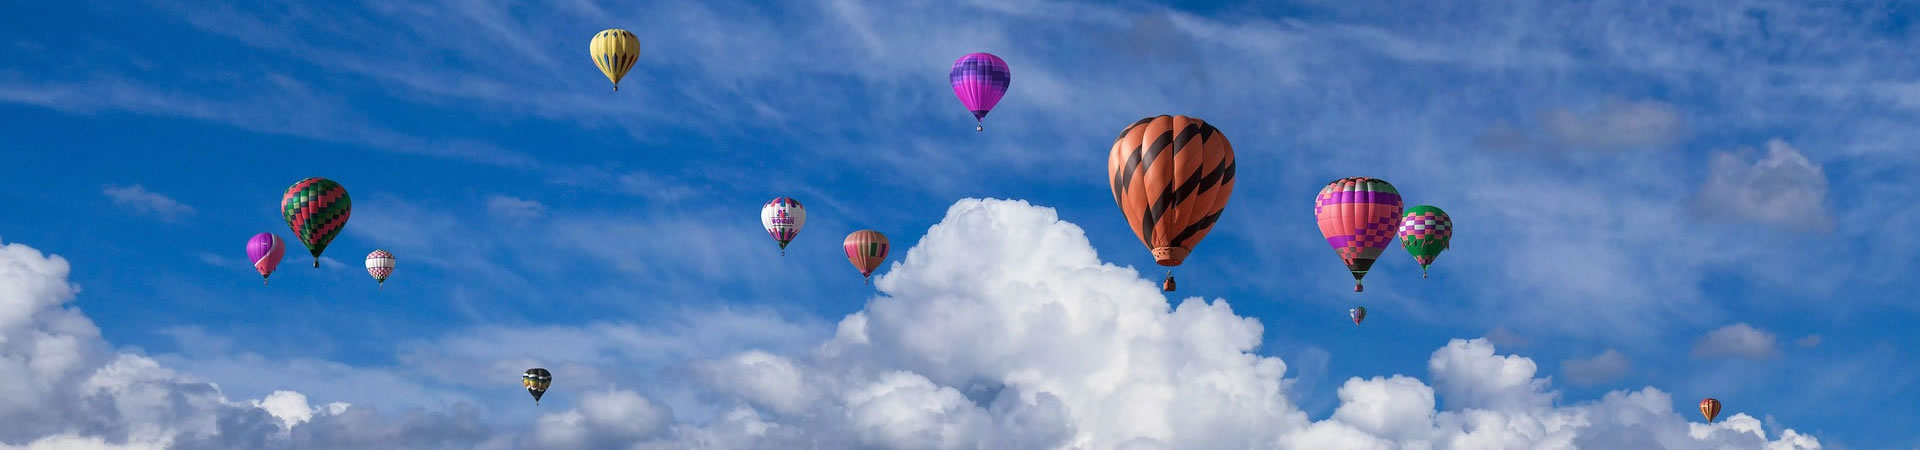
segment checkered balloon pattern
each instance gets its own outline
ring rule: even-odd
[[[1423,266],[1431,264],[1438,255],[1449,247],[1453,229],[1451,218],[1441,209],[1428,205],[1420,205],[1408,209],[1400,221],[1398,235],[1404,248]]]

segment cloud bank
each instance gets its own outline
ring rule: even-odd
[[[874,282],[880,294],[840,322],[834,335],[806,351],[778,353],[761,350],[693,356],[685,364],[694,386],[614,380],[615,387],[570,391],[559,373],[556,393],[579,397],[569,409],[541,415],[533,424],[493,424],[484,410],[463,404],[396,415],[339,403],[318,406],[304,394],[282,390],[257,400],[228,400],[216,386],[132,351],[114,350],[71,301],[79,290],[67,282],[67,261],[18,243],[0,246],[0,367],[17,376],[0,391],[0,448],[335,448],[376,445],[385,448],[1073,448],[1077,449],[1344,448],[1687,448],[1817,449],[1818,440],[1789,429],[1771,435],[1735,402],[1712,426],[1690,418],[1693,399],[1678,399],[1654,387],[1612,392],[1595,401],[1565,403],[1530,358],[1499,354],[1488,339],[1455,340],[1430,355],[1429,382],[1403,375],[1349,379],[1337,391],[1341,403],[1330,418],[1315,421],[1288,400],[1287,362],[1255,353],[1264,328],[1257,320],[1236,315],[1227,301],[1188,298],[1171,305],[1150,279],[1099,260],[1080,227],[1060,220],[1053,210],[1019,201],[964,199]],[[716,412],[703,418],[678,414],[662,398],[685,395]]]

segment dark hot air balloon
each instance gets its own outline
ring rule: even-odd
[[[552,379],[552,375],[547,369],[541,368],[532,368],[525,371],[523,375],[523,384],[526,389],[538,404],[541,398],[551,385]]]
[[[1350,309],[1349,314],[1352,321],[1358,326],[1365,318],[1367,314],[1366,308],[1362,306],[1363,307],[1357,307]]]

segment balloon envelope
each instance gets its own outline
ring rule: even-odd
[[[1232,147],[1223,133],[1201,119],[1178,115],[1142,118],[1123,130],[1110,149],[1109,164],[1110,184],[1115,200],[1135,234],[1150,251],[1159,265],[1178,266],[1207,234],[1219,218],[1230,198],[1234,184],[1236,163]]]
[[[525,388],[536,401],[537,404],[546,390],[551,386],[552,376],[548,370],[543,368],[532,368],[527,370],[523,374],[523,384]]]
[[[343,186],[329,179],[318,177],[311,177],[299,181],[289,187],[283,195],[282,209],[283,217],[297,239],[307,247],[314,258],[313,266],[317,268],[319,264],[318,259],[330,242],[341,233],[351,214],[351,200]]]
[[[590,44],[590,54],[599,69],[613,84],[617,92],[619,83],[635,64],[640,54],[640,43],[636,35],[623,29],[607,29],[595,35]]]
[[[804,208],[798,201],[788,197],[778,197],[764,204],[761,213],[761,219],[765,230],[778,244],[782,251],[796,237],[798,232],[804,227],[806,219],[806,212]]]
[[[977,122],[981,121],[1002,98],[1010,87],[1010,68],[1003,59],[988,53],[970,53],[955,61],[950,71],[950,82],[955,94],[974,116]]]
[[[843,245],[847,258],[864,277],[870,277],[872,273],[884,260],[888,254],[890,245],[886,236],[876,231],[870,230],[861,230],[850,234],[843,240]]]
[[[1440,254],[1450,247],[1450,241],[1453,231],[1451,218],[1440,208],[1429,205],[1419,205],[1407,209],[1402,218],[1398,233],[1403,248],[1410,253],[1420,266],[1425,277],[1429,267]]]
[[[1350,318],[1356,325],[1361,323],[1365,318],[1367,314],[1366,308],[1362,307],[1356,307],[1349,310]]]
[[[277,267],[284,255],[285,247],[282,239],[271,233],[264,232],[254,235],[247,244],[247,252],[249,260],[263,278],[267,278]]]
[[[1706,398],[1701,401],[1699,405],[1699,410],[1710,424],[1717,416],[1721,410],[1721,403],[1717,399],[1711,398]]]
[[[1316,197],[1314,210],[1318,224],[1323,236],[1349,269],[1355,281],[1355,292],[1364,290],[1361,282],[1384,249],[1392,242],[1402,215],[1402,201],[1396,189],[1384,180],[1365,177],[1350,177],[1333,181],[1323,188]]]
[[[396,260],[391,253],[383,249],[377,249],[366,256],[365,266],[368,272],[378,283],[383,285],[385,279],[389,277],[393,271],[395,266]]]

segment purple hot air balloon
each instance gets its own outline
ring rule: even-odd
[[[263,278],[263,284],[266,284],[267,277],[276,269],[284,254],[285,248],[283,240],[276,235],[263,232],[252,237],[247,245],[247,252],[250,261]]]
[[[976,132],[984,129],[979,123],[1002,98],[1010,86],[1010,68],[1003,59],[991,54],[982,52],[968,54],[955,61],[950,72],[950,81],[955,94],[976,118],[977,123]]]

